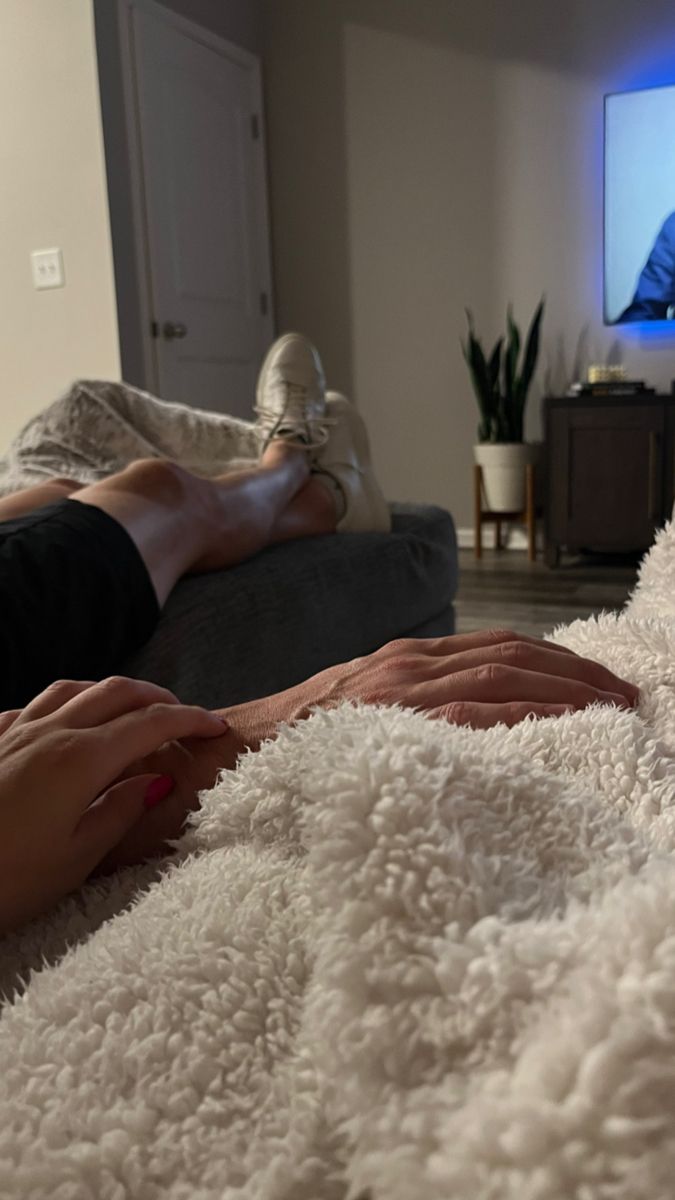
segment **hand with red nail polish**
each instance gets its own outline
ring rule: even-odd
[[[113,678],[97,683],[58,682],[36,697],[24,710],[0,714],[0,932],[9,930],[49,908],[67,893],[82,884],[109,851],[143,818],[150,819],[170,801],[175,779],[170,771],[142,767],[145,756],[176,739],[221,739],[227,730],[220,717],[203,709],[181,705],[173,694],[155,685],[132,679]]]
[[[172,844],[182,835],[188,814],[199,806],[200,794],[213,786],[222,769],[233,769],[244,744],[228,728],[227,721],[221,724],[221,737],[172,740],[130,765],[123,774],[123,779],[153,776],[149,795],[145,801],[145,813],[108,852],[96,869],[96,874],[104,874],[172,853]]]

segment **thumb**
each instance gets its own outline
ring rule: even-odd
[[[92,806],[86,811],[78,824],[75,836],[79,842],[83,857],[90,862],[89,870],[93,869],[107,853],[132,829],[148,810],[153,808],[168,796],[174,787],[174,779],[169,775],[159,775],[152,773],[134,776],[112,786],[99,796]]]

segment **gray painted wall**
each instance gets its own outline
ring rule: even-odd
[[[438,502],[452,509],[461,527],[471,524],[471,449],[478,419],[459,344],[469,304],[488,343],[501,332],[508,301],[525,324],[543,291],[548,297],[543,354],[530,415],[530,437],[539,434],[539,399],[546,390],[560,391],[593,361],[625,361],[631,374],[668,390],[675,373],[675,337],[666,340],[602,327],[602,129],[604,92],[675,79],[675,10],[669,0],[517,0],[264,0],[264,51],[278,327],[306,330],[322,351],[330,386],[349,390],[369,421],[378,469],[390,496]]]
[[[129,152],[126,130],[120,67],[120,52],[117,15],[117,0],[94,0],[94,9],[98,66],[116,290],[122,374],[127,381],[144,387],[147,383],[143,366],[141,320],[137,272],[140,266],[133,231],[131,190],[129,184]],[[262,43],[260,0],[158,0],[166,7],[253,53],[260,54]]]

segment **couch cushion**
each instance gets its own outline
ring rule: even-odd
[[[397,637],[453,633],[453,603],[458,577],[456,541],[452,517],[441,509],[428,506],[392,505],[392,534],[346,534],[304,539],[269,549],[247,562],[230,569],[181,580],[170,596],[152,640],[125,667],[125,673],[157,682],[174,690],[183,702],[218,707],[273,693],[298,682],[332,664],[362,655]]]

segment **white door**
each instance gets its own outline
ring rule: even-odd
[[[271,274],[259,60],[145,0],[132,0],[130,11],[142,196],[141,205],[147,251],[147,299],[158,394],[164,399],[247,417],[251,415],[257,372],[272,335]]]

